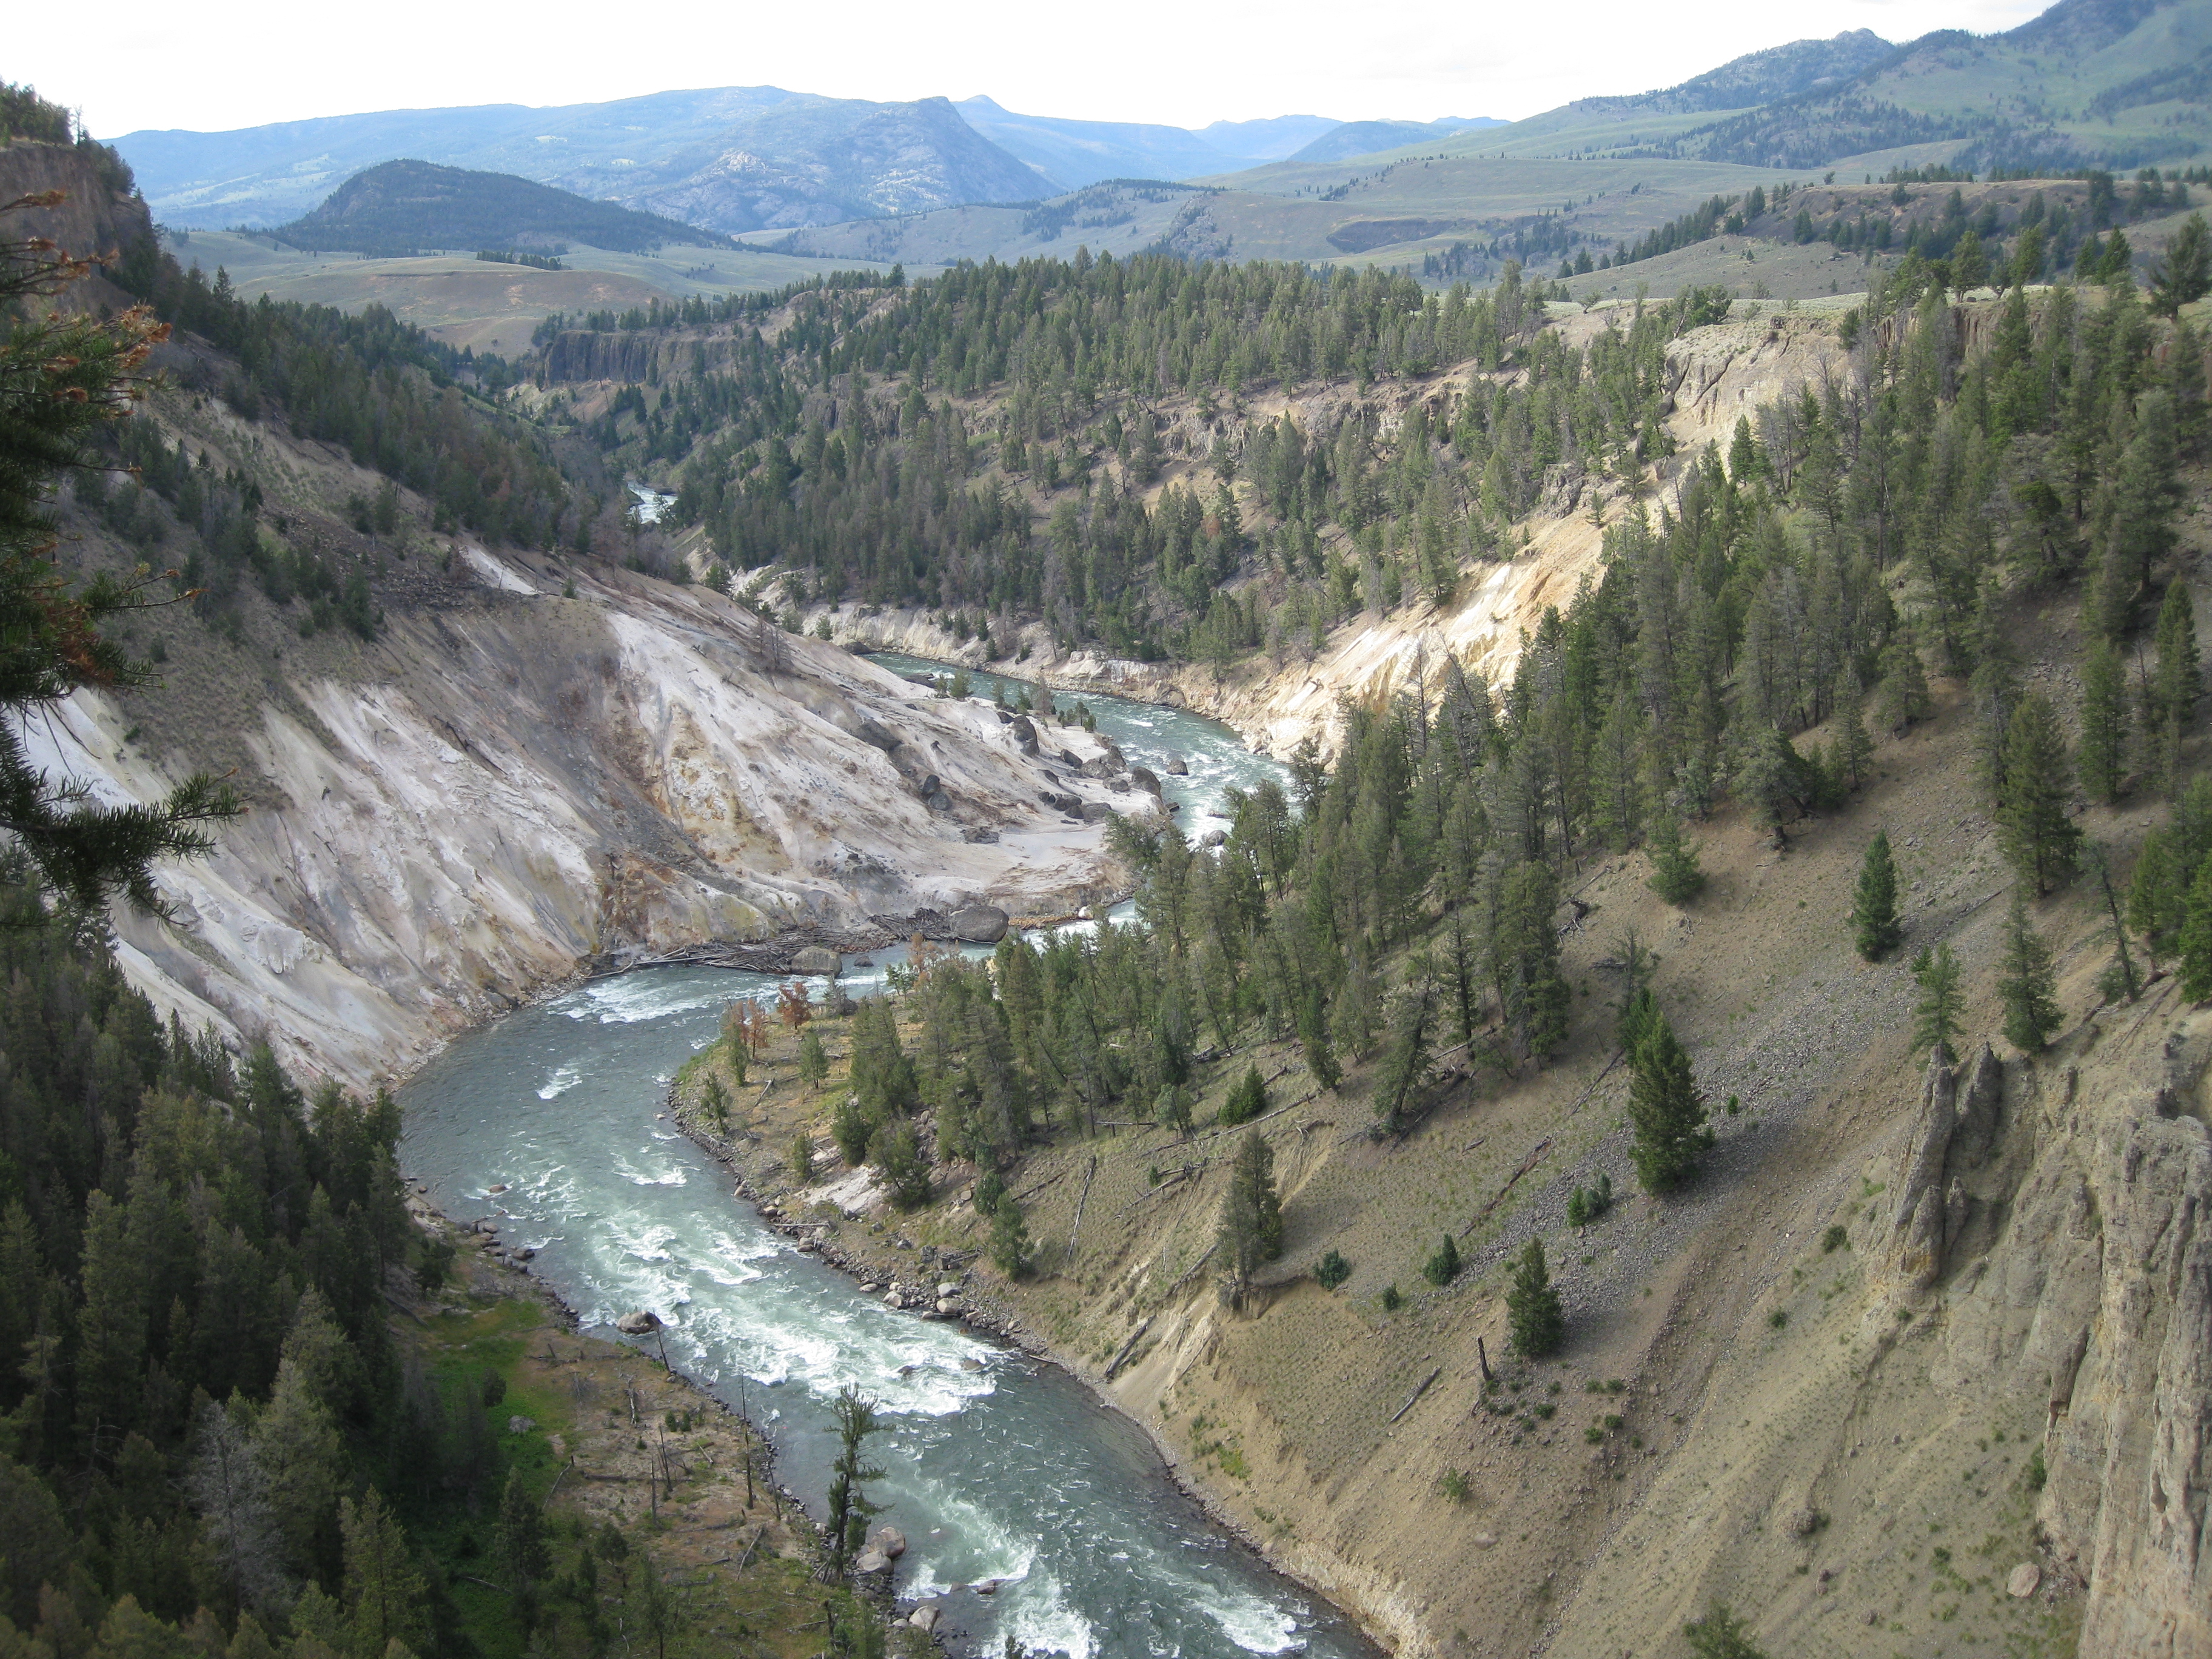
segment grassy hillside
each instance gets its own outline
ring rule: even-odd
[[[313,211],[270,234],[297,249],[326,249],[387,257],[412,255],[425,250],[528,249],[558,253],[574,241],[631,254],[654,252],[667,244],[726,249],[727,238],[656,216],[637,213],[508,174],[477,172],[403,159],[368,169],[349,179]]]

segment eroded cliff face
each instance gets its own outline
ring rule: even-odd
[[[2212,1067],[2212,1012],[2190,1007],[2169,979],[2153,989],[2140,1008],[2114,1008],[2077,1063],[2034,1075],[2008,1104],[2024,1171],[1977,1194],[1974,1178],[1992,1163],[1964,1113],[1946,1158],[1964,1163],[1946,1186],[1942,1263],[1952,1278],[1948,1350],[1936,1375],[1954,1389],[2001,1388],[2026,1401],[2045,1401],[2046,1483],[2037,1510],[2061,1571],[2087,1583],[2081,1652],[2124,1659],[2181,1659],[2212,1652],[2212,1572],[2203,1536],[2212,1470],[2212,1252],[2204,1222],[2212,1206],[2212,1141],[2205,1122]]]
[[[382,638],[342,672],[321,672],[302,653],[264,665],[238,764],[252,809],[223,833],[215,858],[163,869],[174,923],[118,915],[123,958],[155,1001],[234,1037],[267,1037],[293,1063],[357,1085],[410,1067],[445,1036],[576,974],[800,928],[849,929],[871,917],[988,901],[1018,914],[1070,909],[1110,884],[1099,824],[1074,823],[1039,799],[1044,789],[1108,800],[1103,784],[1074,776],[1052,784],[988,707],[940,701],[836,647],[783,635],[711,593],[614,573],[574,575],[578,597],[562,598],[562,574],[477,549],[469,556],[482,583],[441,604],[389,612]],[[42,761],[113,798],[149,799],[204,757],[192,745],[136,738],[173,685],[120,698],[84,694],[29,734]],[[1149,796],[1111,796],[1117,811],[1143,810]]]

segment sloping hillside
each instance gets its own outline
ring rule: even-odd
[[[665,245],[726,248],[728,239],[672,220],[637,213],[507,174],[474,172],[413,161],[396,161],[365,170],[349,179],[312,212],[273,233],[295,247],[344,251],[388,257],[411,255],[422,249],[564,251],[572,241],[629,253],[655,251]]]

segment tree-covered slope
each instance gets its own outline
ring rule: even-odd
[[[309,215],[276,229],[276,235],[297,246],[392,256],[428,249],[526,249],[557,252],[572,241],[620,252],[647,252],[667,244],[726,247],[727,238],[672,220],[635,212],[509,174],[471,171],[402,159],[365,170],[349,179]]]

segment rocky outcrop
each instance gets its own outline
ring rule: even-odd
[[[1988,1157],[1996,1129],[2004,1072],[1990,1044],[1984,1043],[1969,1069],[1955,1066],[1948,1048],[1939,1044],[1930,1057],[1923,1085],[1922,1103],[1900,1176],[1892,1227],[1892,1268],[1907,1293],[1917,1293],[1933,1285],[1943,1269],[1947,1243],[1961,1238],[1972,1201],[1966,1189],[1966,1176]],[[1958,1080],[1960,1069],[1969,1070],[1963,1091]]]
[[[2122,1033],[2051,1092],[1983,1127],[1972,1082],[1960,1095],[1948,1149],[1945,1212],[1950,1306],[1948,1342],[1936,1376],[1959,1390],[2009,1391],[2047,1401],[2043,1453],[2048,1473],[2038,1513],[2062,1572],[2088,1590],[2080,1651],[2106,1659],[2179,1659],[2212,1652],[2212,1562],[2204,1535],[2212,1475],[2212,1147],[2204,1117],[2212,1056],[2212,1013],[2186,1009],[2167,981],[2142,1006],[2110,1012]],[[1977,1189],[1977,1176],[2012,1168],[2019,1178],[1997,1190]],[[2002,1225],[1977,1224],[1977,1208],[2004,1210]]]

